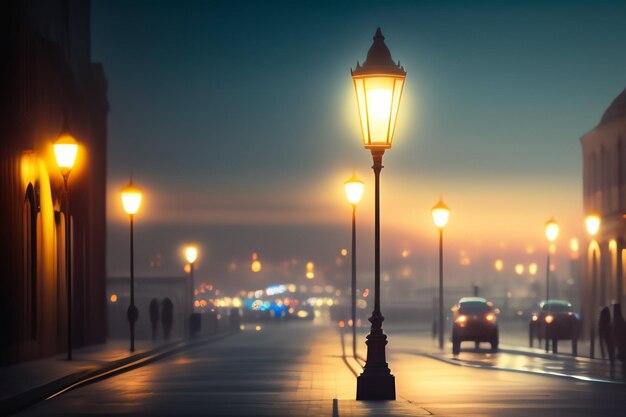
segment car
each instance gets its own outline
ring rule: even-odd
[[[533,347],[534,338],[538,339],[540,346],[542,340],[545,340],[545,350],[548,351],[551,340],[553,353],[558,353],[558,340],[571,340],[572,346],[572,353],[577,356],[577,344],[580,327],[580,318],[578,314],[574,312],[572,304],[568,301],[564,300],[549,300],[540,302],[540,313],[532,313],[529,325],[529,346]]]
[[[452,334],[452,350],[455,355],[460,354],[460,346],[463,341],[474,341],[476,349],[478,348],[481,342],[490,342],[492,351],[497,351],[499,343],[499,332],[496,314],[492,303],[483,298],[477,297],[465,297],[460,299],[458,303],[453,309],[455,313]]]

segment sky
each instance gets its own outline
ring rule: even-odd
[[[108,81],[109,115],[108,136],[107,269],[111,277],[128,274],[128,220],[122,212],[119,194],[132,172],[135,184],[144,190],[144,202],[135,224],[137,275],[182,275],[182,245],[191,241],[202,247],[197,272],[203,279],[225,286],[253,286],[283,280],[304,280],[305,262],[314,261],[321,280],[340,279],[345,264],[338,254],[350,241],[350,207],[343,194],[343,183],[354,172],[366,183],[365,195],[357,210],[359,272],[366,276],[373,268],[373,178],[370,155],[362,145],[350,68],[363,61],[379,25],[394,59],[405,67],[407,75],[393,147],[384,154],[381,190],[383,272],[407,277],[428,286],[435,274],[437,234],[429,211],[441,196],[452,211],[445,233],[446,265],[457,285],[485,279],[495,258],[505,259],[505,272],[512,273],[514,263],[545,262],[544,224],[553,216],[562,226],[555,256],[557,272],[566,277],[570,237],[583,238],[581,136],[595,127],[612,100],[626,87],[625,2],[572,1],[544,2],[496,1],[456,2],[438,1],[214,1],[92,1],[92,60],[103,64]],[[256,276],[248,269],[253,251],[265,265]]]

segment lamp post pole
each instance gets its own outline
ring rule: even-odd
[[[351,275],[351,305],[352,327],[352,344],[353,356],[356,360],[357,355],[356,340],[356,329],[357,325],[356,318],[356,247],[356,204],[352,204],[352,241],[351,256],[352,260]]]
[[[192,328],[192,321],[194,313],[194,300],[195,296],[194,279],[194,264],[197,258],[198,254],[198,248],[194,245],[188,245],[185,249],[184,253],[189,266],[189,285],[190,287],[189,292],[190,296],[190,300],[188,304],[188,317],[186,321],[187,335],[190,339],[194,330]]]
[[[551,256],[551,251],[553,250],[552,243],[557,239],[559,232],[559,226],[555,219],[551,218],[545,225],[545,234],[548,241],[549,242],[547,254],[546,277],[546,304],[550,299],[550,278]],[[546,340],[547,343],[547,337]]]
[[[550,299],[550,265],[551,261],[550,252],[549,250],[547,256],[546,277],[546,301],[547,303]]]
[[[439,341],[439,349],[443,349],[444,345],[444,311],[443,304],[444,306],[443,297],[443,227],[440,227],[439,230]]]
[[[439,235],[439,314],[438,325],[439,345],[439,349],[443,349],[444,345],[444,303],[443,280],[443,230],[448,221],[450,213],[450,209],[444,204],[443,199],[440,199],[438,203],[431,210],[434,223],[438,229]]]
[[[347,199],[352,206],[352,228],[351,279],[351,307],[352,329],[352,344],[353,356],[356,360],[357,355],[356,340],[356,288],[357,284],[356,279],[356,206],[361,200],[364,188],[364,183],[353,174],[344,184]]]
[[[597,282],[596,284],[597,276],[597,260],[596,249],[594,248],[592,255],[592,287],[591,296],[592,300],[591,304],[590,341],[590,358],[593,359],[595,358],[595,318],[596,306],[597,288],[596,290]]]
[[[130,332],[130,352],[135,352],[135,324],[138,319],[139,311],[135,305],[134,290],[134,216],[138,211],[140,207],[142,198],[142,194],[140,190],[132,184],[132,176],[128,185],[122,190],[121,197],[124,209],[129,216],[130,222],[130,304],[127,310],[127,318],[129,322]]]
[[[592,257],[591,297],[590,310],[588,315],[588,319],[590,322],[590,357],[591,359],[595,358],[595,326],[596,320],[595,316],[596,312],[597,282],[597,255],[596,250],[599,248],[595,240],[595,236],[599,231],[601,220],[599,215],[595,214],[591,214],[585,217],[585,226],[592,240],[590,244],[593,246]]]
[[[72,360],[72,267],[71,244],[71,225],[69,205],[69,193],[68,182],[69,172],[63,176],[65,197],[65,247],[66,269],[66,281],[67,303],[67,360]]]
[[[135,324],[138,317],[138,313],[137,309],[135,305],[134,292],[134,215],[130,213],[130,304],[129,308],[127,312],[130,328],[130,352],[135,352]]]
[[[78,149],[78,145],[75,139],[69,131],[67,119],[65,114],[61,133],[53,146],[56,162],[60,170],[63,179],[65,200],[65,258],[66,280],[67,302],[67,359],[72,361],[72,282],[71,229],[71,221],[69,205],[69,189],[68,184],[69,176],[76,160]]]

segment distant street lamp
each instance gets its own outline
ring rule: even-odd
[[[449,218],[450,211],[441,198],[438,203],[432,208],[432,212],[433,220],[439,232],[439,348],[443,350],[444,344],[444,316],[443,293],[443,230],[447,223]]]
[[[362,197],[364,189],[364,183],[353,174],[345,183],[344,186],[347,200],[352,206],[352,247],[351,252],[352,256],[351,275],[351,307],[352,329],[352,341],[353,357],[357,358],[356,339],[356,284],[357,286],[356,277],[356,207]]]
[[[132,177],[128,185],[121,191],[121,197],[124,210],[130,216],[130,305],[127,311],[127,318],[129,322],[130,330],[130,352],[135,352],[135,324],[138,318],[139,313],[134,301],[134,220],[134,216],[138,211],[140,207],[142,199],[142,194],[140,190],[132,184]]]
[[[191,318],[194,311],[194,300],[195,296],[194,287],[194,264],[197,258],[198,254],[198,249],[192,245],[188,245],[185,250],[185,257],[189,265],[189,280],[191,289],[190,290],[191,297],[189,305],[190,310],[189,317],[189,324],[191,325]],[[188,330],[190,331],[189,336],[191,336],[191,326]]]
[[[382,328],[383,317],[380,310],[380,230],[379,179],[382,166],[382,157],[386,149],[391,148],[406,72],[400,65],[393,62],[390,51],[385,44],[381,30],[378,28],[373,39],[373,43],[362,66],[357,62],[356,68],[351,73],[355,88],[364,147],[372,152],[375,180],[375,301],[374,310],[369,320],[372,324],[366,343],[368,347],[367,359],[363,372],[357,379],[357,400],[395,400],[395,379],[390,370],[386,361],[385,347],[388,342]]]
[[[590,358],[595,358],[595,328],[596,300],[597,262],[596,245],[594,245],[592,255],[592,283],[591,299],[592,299],[589,317],[590,317]],[[599,230],[601,222],[600,217],[595,214],[590,214],[585,219],[586,228],[592,240],[591,244],[595,243],[595,237]]]
[[[65,205],[65,264],[66,280],[67,302],[67,359],[72,361],[72,276],[71,272],[72,268],[71,245],[71,225],[69,205],[69,198],[68,179],[76,159],[78,149],[78,145],[75,139],[69,131],[66,119],[64,123],[61,133],[53,146],[57,165],[63,178],[64,183]]]
[[[545,225],[545,234],[549,244],[547,255],[546,280],[546,303],[550,300],[550,279],[551,253],[551,246],[554,242],[558,236],[559,232],[559,226],[555,219],[551,218]]]

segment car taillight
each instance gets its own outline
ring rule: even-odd
[[[495,320],[495,315],[491,313],[488,313],[485,317],[486,320],[490,322],[494,322]]]
[[[545,318],[545,322],[548,324],[552,323],[554,319],[555,318],[551,315],[547,315]]]

